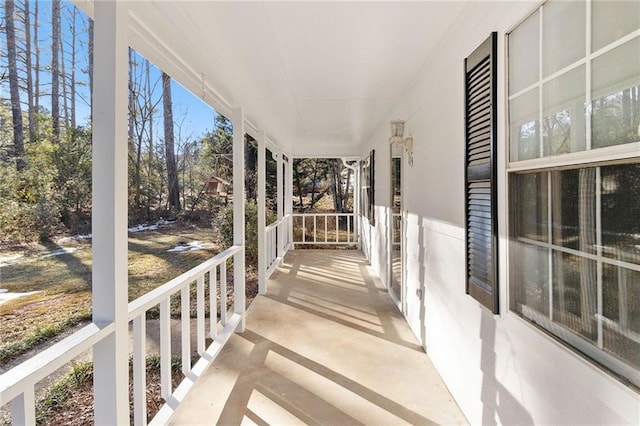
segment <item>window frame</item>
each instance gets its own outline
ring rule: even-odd
[[[543,241],[518,238],[513,233],[512,188],[514,175],[527,173],[547,173],[548,185],[546,196],[550,198],[551,175],[553,171],[569,169],[577,170],[592,167],[596,169],[596,183],[595,196],[596,216],[601,212],[601,187],[600,182],[601,168],[615,164],[640,163],[640,125],[638,141],[592,149],[592,136],[591,111],[585,111],[585,150],[556,155],[544,153],[544,137],[541,130],[537,136],[541,156],[531,159],[511,161],[511,150],[518,147],[512,144],[511,101],[533,90],[538,94],[537,116],[534,120],[541,124],[544,113],[542,98],[544,84],[583,66],[585,67],[585,105],[590,105],[594,99],[591,86],[591,68],[594,60],[628,42],[640,38],[640,28],[592,52],[591,35],[593,25],[592,14],[593,6],[591,1],[584,0],[586,4],[585,53],[583,58],[545,77],[541,69],[537,81],[513,93],[509,94],[509,35],[539,11],[539,58],[543,57],[542,37],[545,1],[537,5],[521,20],[505,32],[504,41],[505,74],[503,79],[505,114],[504,128],[505,132],[503,174],[505,193],[503,197],[506,214],[500,218],[505,221],[502,225],[507,244],[500,259],[506,264],[504,286],[506,297],[506,311],[526,322],[577,354],[609,372],[625,383],[640,388],[640,369],[629,364],[606,352],[602,343],[603,308],[602,303],[602,271],[600,265],[597,278],[598,286],[596,295],[599,300],[597,310],[598,324],[597,341],[593,343],[576,332],[554,321],[551,315],[545,315],[524,305],[521,313],[511,307],[515,290],[512,286],[513,275],[512,254],[516,249],[515,239],[536,248],[547,250],[551,259],[554,252],[572,254],[592,260],[601,265],[610,265],[640,271],[640,265],[606,257],[601,248],[592,254],[554,244],[553,240]],[[554,273],[550,272],[548,285],[550,293],[554,285]],[[601,236],[602,225],[598,220],[593,231]],[[608,89],[601,89],[603,94],[609,93]],[[616,86],[625,86],[620,82],[616,82]],[[550,309],[554,302],[549,299]],[[547,211],[550,220],[552,212]],[[552,228],[551,219],[547,225]],[[527,119],[517,121],[525,123]],[[548,267],[552,271],[552,262]]]

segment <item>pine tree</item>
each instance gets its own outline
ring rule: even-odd
[[[174,148],[174,139],[173,118],[171,92],[171,81],[170,76],[163,72],[162,75],[163,99],[164,121],[165,154],[166,160],[168,184],[168,201],[169,207],[173,213],[181,211],[180,194],[176,162]]]
[[[51,69],[51,106],[53,138],[52,142],[57,143],[60,141],[60,118],[59,95],[60,68],[59,61],[61,25],[60,18],[60,0],[52,0],[52,12],[51,16],[52,22],[51,46],[52,50]]]
[[[24,149],[23,130],[22,113],[21,109],[19,87],[17,65],[17,56],[15,26],[14,11],[15,13],[15,5],[13,0],[5,0],[5,10],[6,32],[10,92],[13,126],[14,154],[16,158],[16,166],[19,172],[26,166],[24,159]]]

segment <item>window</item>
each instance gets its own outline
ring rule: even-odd
[[[367,218],[371,226],[375,225],[375,210],[374,197],[374,184],[375,154],[375,150],[371,150],[370,155],[363,160],[361,171],[361,215]]]
[[[635,385],[640,386],[640,206],[640,1],[590,2],[552,1],[544,4],[509,34],[509,200],[510,264],[509,305],[511,310],[539,326]]]

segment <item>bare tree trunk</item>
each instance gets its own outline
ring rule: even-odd
[[[34,97],[32,69],[32,53],[31,44],[32,46],[31,33],[30,2],[27,0],[24,3],[24,16],[25,38],[25,59],[26,77],[27,93],[28,115],[29,137],[29,142],[34,142],[36,139],[36,129],[35,125],[36,115],[34,108]]]
[[[139,89],[140,85],[137,79],[136,69],[133,54],[133,49],[129,48],[128,52],[129,70],[128,84],[129,88],[128,105],[129,114],[128,119],[128,138],[131,166],[133,167],[134,177],[133,182],[130,182],[134,195],[134,208],[138,211],[140,207],[140,169],[141,141],[144,130],[144,115],[142,107],[137,108],[136,101],[140,97]]]
[[[164,121],[164,128],[165,148],[168,182],[168,201],[170,209],[175,213],[181,210],[179,185],[178,180],[176,162],[174,148],[174,136],[173,121],[170,78],[164,71],[162,74],[163,99]]]
[[[5,9],[6,31],[9,79],[13,129],[14,153],[16,159],[16,166],[18,171],[22,170],[26,165],[24,158],[24,151],[23,128],[19,89],[17,65],[17,56],[14,15],[15,5],[13,0],[5,0]]]
[[[343,212],[346,212],[348,209],[349,189],[350,189],[351,179],[352,170],[351,169],[347,169],[347,175],[344,194],[343,195],[342,204],[343,208]]]
[[[91,112],[90,119],[92,122],[93,115],[92,110],[93,112],[93,77],[94,47],[94,24],[93,20],[89,18],[88,37],[88,73],[89,77],[90,97],[90,110]]]
[[[329,168],[333,191],[333,195],[334,211],[341,213],[343,212],[342,203],[343,197],[341,181],[341,168],[339,164],[340,160],[338,159],[328,159]]]
[[[52,125],[52,142],[59,143],[60,139],[60,118],[59,95],[59,89],[60,69],[59,65],[60,39],[60,0],[52,0],[52,28],[51,45],[52,49],[51,70],[51,103]]]
[[[60,74],[62,81],[62,97],[63,101],[64,123],[65,128],[67,129],[70,127],[69,116],[68,93],[68,77],[66,71],[66,52],[62,37],[62,32],[61,23],[59,23],[60,27],[59,35],[60,57]]]
[[[71,37],[71,61],[70,88],[70,106],[71,110],[70,119],[70,124],[72,129],[76,128],[76,55],[76,44],[77,38],[76,29],[77,7],[73,5],[72,10]]]
[[[302,194],[301,181],[299,167],[299,162],[295,161],[297,162],[294,162],[293,173],[295,182],[298,189],[298,193],[300,208],[301,211],[303,211],[303,198]]]
[[[133,143],[134,135],[135,113],[134,94],[134,84],[133,79],[134,75],[133,62],[133,51],[129,46],[128,51],[128,108],[129,112],[128,117],[128,138],[129,146],[131,147]]]
[[[39,114],[40,102],[40,50],[38,36],[39,23],[38,18],[39,8],[39,4],[38,0],[34,0],[34,11],[33,40],[35,51],[35,59],[34,70],[35,74],[34,89],[34,107],[36,114]],[[36,134],[37,135],[39,131],[39,125],[37,116],[34,118],[34,126]]]
[[[147,110],[141,106],[139,108],[139,117],[136,124],[136,133],[135,148],[136,152],[135,171],[135,191],[134,202],[137,210],[141,208],[141,189],[142,185],[141,178],[141,173],[142,147],[146,122],[146,118]],[[147,103],[146,98],[143,102]]]
[[[313,209],[315,205],[316,200],[316,196],[317,184],[316,182],[318,177],[318,160],[314,158],[314,170],[311,185],[312,185],[311,192],[310,209]]]
[[[128,139],[129,157],[131,161],[131,153],[134,149],[134,129],[136,116],[135,105],[135,100],[134,93],[135,95],[134,78],[133,51],[129,46],[128,51]]]
[[[151,198],[151,186],[152,166],[154,153],[153,130],[153,107],[151,107],[149,115],[149,129],[148,136],[149,140],[148,153],[148,164],[147,187],[147,205],[146,203],[147,220],[150,220],[151,216],[150,212]],[[152,95],[152,91],[150,81],[150,65],[149,61],[145,59],[145,82],[147,90],[147,99],[150,104],[153,104]]]
[[[186,194],[187,190],[186,179],[186,170],[188,166],[189,145],[190,144],[186,143],[182,152],[182,171],[181,169],[182,175],[182,204],[186,209],[187,207]],[[180,138],[179,136],[178,148],[178,152],[180,152]]]

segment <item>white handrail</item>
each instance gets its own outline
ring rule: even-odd
[[[146,326],[146,311],[160,305],[160,340],[161,392],[166,401],[183,400],[185,390],[191,387],[194,377],[213,361],[212,353],[217,354],[235,328],[239,326],[243,313],[236,308],[232,315],[233,321],[228,324],[226,301],[226,260],[243,253],[243,246],[235,245],[133,301],[128,304],[128,321],[133,322],[134,420],[136,424],[146,424]],[[36,384],[76,357],[92,348],[115,331],[114,323],[103,325],[92,323],[69,336],[0,376],[0,407],[12,402],[12,421],[19,423],[33,423],[35,419],[35,405],[34,390]],[[173,390],[171,384],[171,354],[170,297],[179,292],[181,296],[181,342],[182,368],[185,378],[182,383],[190,382]],[[202,358],[191,368],[190,313],[190,285],[196,282],[197,330],[197,350]],[[204,287],[206,274],[209,274],[210,320],[210,336],[216,340],[205,350],[205,294]],[[223,338],[217,338],[217,319],[216,286],[219,281],[221,289],[220,314],[223,326],[228,325],[222,334]],[[166,403],[161,410],[163,419],[177,407],[167,407]]]
[[[160,303],[163,299],[181,289],[184,284],[192,282],[199,276],[225,261],[230,257],[241,250],[243,246],[232,246],[201,264],[143,295],[128,304],[128,318],[130,322],[137,316]]]
[[[290,236],[288,229],[290,225],[291,215],[287,214],[280,219],[265,227],[265,262],[266,278],[268,278],[279,264],[282,258],[288,249],[290,242],[289,240]]]
[[[226,260],[234,256],[242,253],[242,246],[233,246],[210,259],[135,300],[129,303],[129,320],[139,324],[139,318],[144,318],[147,310],[160,304],[160,346],[161,392],[163,399],[173,402],[169,406],[166,402],[161,409],[162,418],[171,415],[177,406],[174,402],[182,400],[186,389],[190,389],[193,381],[191,359],[190,285],[196,282],[196,325],[197,351],[201,358],[196,364],[202,370],[202,358],[210,349],[205,349],[205,317],[204,313],[205,299],[204,283],[206,274],[209,274],[211,305],[216,307],[210,313],[211,320],[215,314],[216,321],[211,323],[211,336],[216,339],[211,345],[221,345],[217,336],[217,319],[216,288],[218,281],[220,286],[220,322],[223,327],[228,325],[228,311],[226,306],[227,286]],[[179,292],[181,297],[180,317],[181,321],[181,348],[182,372],[185,377],[179,386],[174,390],[171,383],[171,319],[169,305],[170,297]],[[134,366],[134,419],[136,424],[146,424],[145,366],[141,361],[145,359],[144,352],[146,335],[138,331],[135,337],[143,339],[141,343],[133,341],[138,352],[134,352],[134,360],[139,360]],[[241,312],[234,312],[233,318],[242,318]],[[213,362],[213,358],[207,358],[206,366]],[[219,276],[216,272],[219,265],[220,271]],[[192,383],[187,386],[182,386],[186,382]],[[234,331],[226,328],[227,333]]]
[[[1,375],[0,376],[0,406],[5,405],[24,392],[25,388],[31,388],[38,382],[46,377],[71,360],[89,349],[113,332],[114,328],[112,323],[101,327],[93,322],[74,333]]]

